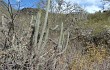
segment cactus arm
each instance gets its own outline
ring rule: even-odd
[[[63,22],[61,25],[61,30],[59,40],[58,45],[58,47],[61,51],[62,47],[62,43],[61,45],[62,41],[63,31]]]
[[[61,51],[63,52],[61,52],[56,55],[60,55],[63,54],[66,50],[68,46],[70,33],[68,32],[67,40],[66,43],[65,48]]]

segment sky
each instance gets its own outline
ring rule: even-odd
[[[35,8],[36,7],[36,3],[40,1],[41,0],[10,0],[11,4],[15,4],[20,1],[21,7],[21,8],[30,7],[34,7]],[[6,2],[9,0],[4,0]]]
[[[69,2],[73,3],[77,3],[87,11],[90,13],[93,13],[102,9],[102,4],[101,0],[64,0],[67,2],[71,1]],[[22,8],[29,7],[34,7],[35,8],[37,3],[41,0],[9,0],[12,2],[10,3],[15,3],[19,1],[21,1]]]
[[[65,0],[68,1],[76,2],[77,3],[87,11],[91,13],[93,13],[97,11],[101,10],[102,6],[102,4],[101,0]]]

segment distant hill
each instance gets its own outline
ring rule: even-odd
[[[24,14],[28,14],[32,15],[37,13],[38,11],[38,9],[32,8],[24,8],[20,10],[20,13]]]

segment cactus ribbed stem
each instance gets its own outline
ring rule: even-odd
[[[58,53],[58,55],[60,55],[64,53],[68,47],[69,39],[70,33],[68,31],[67,39],[65,47],[62,51],[63,52]]]
[[[41,12],[39,11],[37,15],[35,26],[35,39],[34,46],[37,46],[38,39],[39,29],[40,24]]]
[[[62,47],[62,43],[63,31],[63,22],[61,25],[61,30],[59,40],[58,47],[61,51]]]
[[[42,31],[40,39],[38,45],[38,51],[40,49],[42,42],[42,41],[46,27],[47,23],[48,16],[48,12],[50,8],[50,1],[52,0],[48,0],[48,3],[46,12],[45,19]]]
[[[42,51],[43,51],[46,45],[46,44],[48,41],[49,29],[50,28],[48,28],[46,33],[44,42],[42,46]]]
[[[34,17],[32,14],[30,25],[32,24]]]

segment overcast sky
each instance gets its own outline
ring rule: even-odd
[[[77,3],[86,10],[91,13],[93,13],[97,11],[101,10],[102,5],[101,0],[64,0],[68,2],[70,1],[72,3]],[[37,2],[40,0],[21,0],[23,2],[21,2],[23,6],[21,7],[35,7]],[[19,0],[11,0],[12,3],[15,3],[17,1],[21,1]]]

